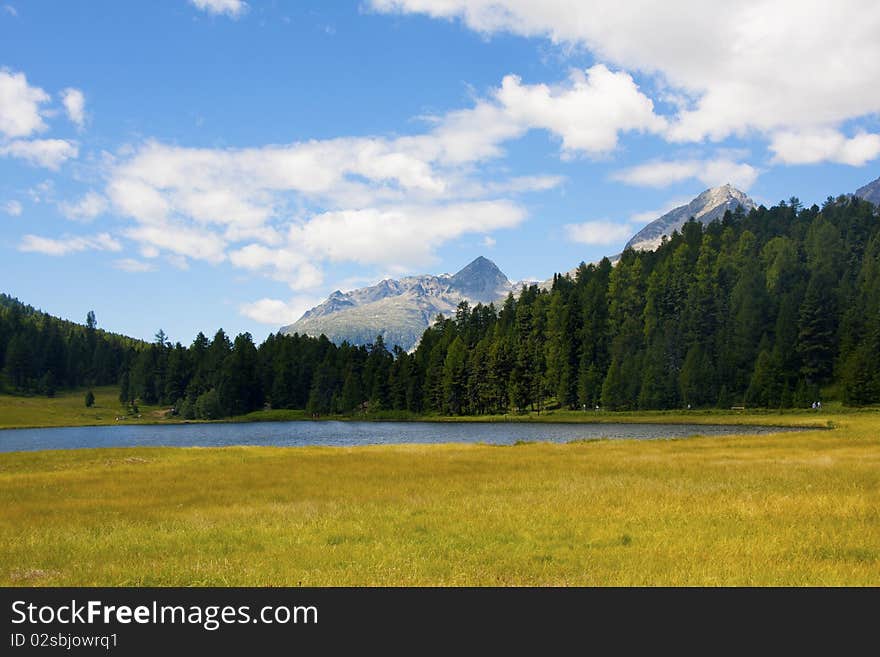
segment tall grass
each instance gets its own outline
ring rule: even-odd
[[[875,585],[880,585],[880,414],[822,415],[836,424],[836,430],[672,441],[603,441],[569,444],[384,446],[349,448],[137,448],[0,454],[0,585]]]

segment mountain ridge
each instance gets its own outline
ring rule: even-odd
[[[873,203],[876,205],[880,206],[880,176],[878,178],[861,187],[855,191],[854,195],[865,200]]]
[[[438,314],[452,315],[461,301],[472,303],[488,303],[499,300],[517,288],[492,261],[480,255],[454,274],[426,274],[393,279],[384,279],[374,285],[345,292],[337,289],[322,303],[307,311],[295,322],[281,328],[281,333],[297,333],[315,336],[323,334],[336,343],[347,341],[352,344],[371,344],[380,334],[388,347],[396,345],[408,351],[416,346],[424,331],[434,320]]]
[[[461,301],[472,303],[500,302],[508,293],[517,291],[525,282],[512,283],[495,263],[480,255],[454,274],[427,274],[404,277],[400,279],[384,279],[373,285],[344,292],[336,290],[322,303],[307,311],[295,322],[281,328],[282,333],[297,333],[315,336],[323,334],[336,343],[347,341],[352,344],[371,344],[379,334],[388,346],[398,345],[408,351],[417,345],[425,329],[431,325],[438,314],[452,315]],[[755,202],[746,194],[729,183],[706,189],[689,202],[672,209],[646,225],[628,240],[624,249],[653,250],[691,219],[706,224],[723,217],[725,212],[741,208],[746,211],[756,208]],[[855,195],[880,205],[880,177],[858,189]],[[544,290],[553,286],[551,278],[538,284]],[[575,276],[577,267],[562,275]],[[618,254],[609,257],[613,263],[620,259]]]
[[[727,210],[733,211],[740,206],[746,211],[756,208],[754,201],[743,192],[729,184],[706,189],[688,203],[674,208],[648,224],[634,235],[626,244],[624,248],[632,248],[638,250],[654,250],[661,244],[664,236],[669,237],[674,230],[679,230],[692,218],[706,225],[722,217]]]
[[[720,219],[729,208],[732,212],[739,204],[748,210],[756,207],[753,201],[745,193],[728,184],[706,189],[688,203],[672,209],[646,225],[628,240],[623,249],[632,248],[636,250],[654,250],[661,244],[664,236],[670,237],[675,230],[680,230],[691,217],[700,222],[707,224],[716,219]],[[553,277],[540,283],[540,288],[549,290],[553,284]],[[606,256],[613,264],[619,260],[621,253]],[[573,278],[577,271],[576,267],[562,274]],[[591,263],[597,265],[601,259]]]

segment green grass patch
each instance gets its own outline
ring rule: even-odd
[[[139,416],[130,414],[118,401],[119,389],[115,386],[94,387],[95,404],[87,409],[84,402],[86,389],[60,392],[53,397],[0,394],[0,429],[13,428],[72,426],[110,425],[122,422],[143,424],[148,423],[163,423],[169,421],[168,409],[155,406],[139,405]]]
[[[822,415],[836,424],[836,430],[668,441],[605,441],[492,447],[484,445],[416,445],[343,448],[148,448],[0,453],[0,585],[732,585],[880,585],[880,413]]]

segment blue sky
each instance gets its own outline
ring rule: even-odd
[[[808,204],[851,191],[880,175],[880,8],[873,2],[820,3],[754,0],[738,4],[705,2],[619,3],[566,0],[365,0],[361,2],[272,2],[228,0],[166,0],[153,2],[0,0],[0,274],[3,291],[54,314],[80,320],[93,308],[103,328],[147,339],[160,329],[187,344],[199,330],[250,331],[259,341],[337,288],[348,289],[406,273],[455,271],[480,254],[492,258],[511,279],[541,278],[617,251],[650,218],[714,185],[730,182],[767,205],[795,195]]]

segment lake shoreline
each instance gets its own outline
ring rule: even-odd
[[[880,415],[880,408],[850,409],[837,406],[817,410],[807,409],[776,410],[772,409],[723,410],[714,409],[635,411],[577,411],[557,409],[520,414],[499,414],[476,416],[413,415],[394,412],[381,412],[370,415],[330,415],[313,417],[302,410],[274,409],[255,411],[248,414],[213,420],[185,420],[177,416],[168,416],[169,407],[140,405],[140,417],[129,417],[118,403],[118,390],[113,385],[94,389],[96,404],[88,408],[83,405],[83,391],[68,391],[51,398],[0,394],[0,430],[15,429],[36,429],[57,427],[122,426],[154,425],[165,426],[185,424],[234,424],[239,423],[305,421],[318,422],[411,422],[494,424],[499,423],[562,424],[650,423],[744,425],[819,428],[828,428],[834,424],[831,418],[865,414]],[[116,417],[127,417],[117,421]]]
[[[807,418],[794,414],[780,422],[780,416],[775,414],[770,417],[762,416],[760,411],[739,415],[726,415],[709,412],[702,415],[662,415],[666,411],[656,411],[644,416],[625,413],[604,412],[597,416],[574,417],[545,415],[539,416],[422,416],[402,418],[368,416],[278,417],[259,417],[235,416],[214,420],[139,419],[114,422],[91,422],[54,424],[0,425],[0,431],[87,427],[128,426],[229,425],[236,424],[302,422],[325,423],[329,422],[408,423],[455,424],[683,424],[730,426],[753,426],[825,430],[834,428],[834,422],[826,416]],[[691,411],[687,413],[700,413],[700,411]]]

